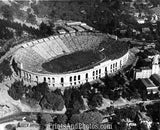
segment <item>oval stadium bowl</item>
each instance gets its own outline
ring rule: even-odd
[[[12,57],[12,67],[17,75],[22,79],[28,82],[33,82],[40,83],[44,81],[48,83],[49,87],[60,87],[77,86],[89,82],[93,81],[105,76],[106,73],[109,74],[117,72],[122,66],[126,64],[128,57],[128,46],[127,42],[123,42],[112,38],[110,35],[101,33],[97,31],[92,30],[88,30],[89,26],[86,25],[86,28],[78,26],[74,25],[73,29],[77,30],[74,32],[68,32],[46,38],[24,43],[21,46],[14,54]],[[82,30],[78,31],[78,27],[82,28],[80,29]]]

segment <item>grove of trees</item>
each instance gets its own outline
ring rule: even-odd
[[[60,95],[54,92],[49,90],[48,84],[44,82],[44,83],[39,84],[36,86],[32,86],[34,87],[24,85],[23,81],[17,81],[12,84],[10,89],[8,91],[9,95],[15,100],[22,100],[28,103],[29,105],[34,107],[36,104],[40,105],[42,109],[45,109],[61,111],[64,107],[64,101],[62,95]]]
[[[0,82],[2,82],[4,78],[9,77],[11,77],[12,73],[12,71],[10,67],[10,61],[5,59],[5,61],[4,59],[2,63],[0,63]]]

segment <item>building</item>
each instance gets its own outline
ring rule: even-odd
[[[160,75],[154,74],[153,75],[152,74],[150,78],[156,86],[160,86]]]
[[[140,80],[142,84],[146,89],[148,93],[152,93],[150,92],[157,93],[158,91],[158,86],[157,86],[152,82],[153,81],[148,78],[144,78]]]
[[[155,7],[151,9],[153,12],[152,19],[151,20],[153,23],[159,20],[160,18],[160,7],[158,6],[156,7]]]
[[[141,57],[148,57],[144,59],[142,58],[139,63],[137,61],[136,66],[137,67],[139,67],[135,69],[135,79],[140,79],[141,83],[144,89],[145,87],[148,92],[149,93],[154,92],[152,93],[157,93],[159,90],[158,89],[160,85],[160,68],[159,61],[160,55],[159,57],[159,52],[158,52],[154,49],[150,49],[146,51],[143,51],[143,53],[140,53]]]
[[[149,78],[151,76],[152,70],[150,67],[141,67],[140,69],[136,69],[135,76],[136,79]]]
[[[150,28],[146,27],[144,27],[143,29],[142,27],[142,32],[145,33],[146,33],[150,32]]]
[[[136,19],[139,24],[144,24],[147,19],[139,18]]]
[[[155,14],[153,14],[151,19],[151,23],[156,23],[158,20],[158,16]]]
[[[16,121],[8,122],[6,123],[5,127],[8,125],[10,125],[14,127],[15,129],[16,130],[39,130],[40,128],[39,124],[38,124],[35,122],[29,122],[24,120],[20,121],[14,120]]]
[[[89,50],[94,48],[97,49],[98,45],[103,41],[111,37],[110,35],[99,33],[101,32],[94,32],[90,30],[94,30],[93,29],[87,25],[84,24],[82,26],[78,24],[78,26],[79,26],[84,27],[85,31],[83,32],[72,32],[68,31],[68,33],[59,35],[51,36],[50,37],[33,41],[24,43],[21,46],[14,54],[11,61],[13,71],[15,72],[14,74],[29,83],[33,83],[31,82],[38,83],[47,82],[50,88],[59,87],[59,88],[63,87],[72,86],[78,86],[87,82],[90,82],[98,79],[105,76],[106,73],[111,74],[116,72],[120,69],[121,69],[123,65],[125,65],[128,59],[129,55],[128,47],[125,51],[123,50],[122,49],[123,54],[119,55],[118,54],[116,58],[110,58],[113,53],[109,55],[107,55],[107,58],[105,57],[101,60],[91,65],[85,67],[70,71],[59,73],[53,73],[45,70],[42,66],[42,64],[53,59],[55,59],[65,55],[68,55],[73,53],[79,51]],[[99,53],[103,53],[98,50],[96,51]],[[104,51],[106,49],[102,48],[100,48]],[[76,23],[73,25],[77,27]]]
[[[151,57],[153,60],[150,67],[150,65],[148,65],[144,67],[140,67],[139,69],[135,69],[135,79],[149,78],[151,75],[156,74],[160,74],[159,58],[159,57],[159,54],[157,54],[152,57],[154,58]]]

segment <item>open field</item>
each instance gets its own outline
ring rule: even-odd
[[[98,45],[100,46],[94,50],[83,51],[79,51],[66,55],[60,57],[52,60],[48,62],[43,63],[42,66],[44,69],[50,72],[55,73],[61,73],[78,70],[79,69],[83,69],[88,68],[93,66],[98,62],[106,58],[107,60],[111,59],[115,59],[120,57],[124,55],[128,50],[128,46],[126,42],[116,41],[111,40],[107,41],[104,41]]]
[[[43,64],[42,67],[48,71],[55,73],[60,73],[74,70],[78,69],[94,64],[99,61],[103,59],[103,56],[99,54],[101,53],[90,51],[78,51],[80,52],[76,52],[68,55],[65,55],[56,59],[50,61]]]

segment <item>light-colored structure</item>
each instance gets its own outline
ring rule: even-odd
[[[20,49],[18,49],[15,53],[12,58],[12,65],[14,64],[13,68],[14,70],[17,74],[19,76],[24,80],[30,82],[37,82],[35,83],[47,82],[50,87],[60,87],[75,86],[86,83],[86,82],[90,82],[97,79],[101,77],[104,77],[106,73],[110,74],[115,72],[121,68],[122,66],[126,64],[128,57],[129,53],[127,49],[123,56],[119,56],[119,58],[115,59],[103,59],[103,60],[96,63],[94,65],[83,68],[69,72],[55,74],[47,71],[42,68],[42,64],[47,61],[49,61],[58,57],[72,53],[77,51],[86,50],[93,48],[98,46],[99,44],[100,43],[108,38],[108,35],[100,33],[90,32],[79,32],[77,33],[65,33],[67,34],[53,36],[46,38],[30,42],[22,44]],[[17,67],[14,66],[16,65]]]
[[[151,68],[149,67],[143,67],[139,69],[141,70],[136,70],[135,73],[135,79],[149,78],[152,74],[160,74],[160,70],[159,59],[159,54],[155,55],[153,58],[152,67]]]
[[[49,85],[49,86],[54,87],[54,86],[59,87],[68,86],[79,85],[88,82],[92,81],[101,77],[104,77],[106,72],[107,74],[113,73],[120,69],[126,62],[128,58],[128,51],[124,56],[118,59],[112,60],[110,60],[103,62],[96,66],[90,69],[77,72],[66,73],[58,74],[52,74],[38,73],[24,69],[21,63],[21,69],[19,73],[19,76],[25,80],[29,81],[30,82],[34,81],[35,82],[42,82],[46,81]]]
[[[148,93],[148,94],[152,92],[155,93],[159,92],[158,91],[158,87],[160,86],[156,86],[151,79],[147,78],[143,78],[142,80],[141,78],[142,85],[144,85]]]

